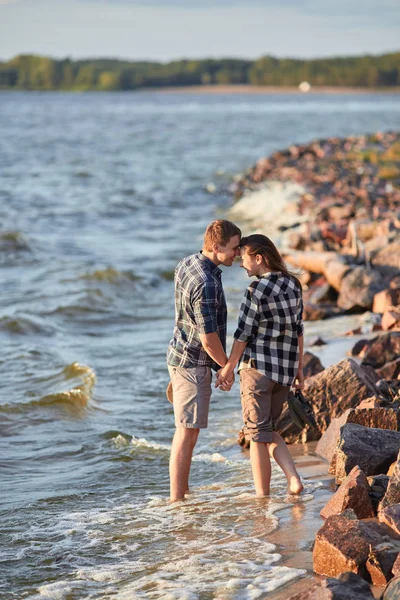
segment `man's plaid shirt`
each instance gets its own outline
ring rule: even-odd
[[[167,361],[168,365],[188,368],[200,366],[209,366],[215,368],[219,368],[202,347],[199,334],[217,333],[225,351],[226,345],[226,335],[227,309],[221,279],[221,270],[209,259],[200,252],[183,259],[177,266],[175,270],[175,325],[173,338],[168,346]]]
[[[281,272],[273,272],[262,276],[258,281],[252,282],[246,291],[240,310],[238,326],[233,338],[239,341],[248,342],[237,369],[254,368],[272,380],[282,385],[291,386],[297,374],[299,358],[298,345],[298,337],[303,335],[302,313],[303,307],[301,288],[295,279]]]

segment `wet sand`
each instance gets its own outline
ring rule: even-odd
[[[281,587],[274,592],[264,596],[270,600],[284,600],[306,588],[322,578],[313,573],[312,554],[312,549],[316,533],[323,523],[319,513],[332,495],[335,489],[333,476],[328,474],[329,463],[315,454],[316,442],[304,444],[295,444],[288,446],[295,461],[299,472],[303,480],[309,480],[321,482],[321,486],[313,493],[314,500],[302,503],[300,495],[297,504],[293,504],[275,514],[280,519],[279,528],[270,534],[269,541],[276,545],[277,550],[282,556],[281,565],[293,568],[306,569],[308,573],[303,577]]]
[[[281,587],[276,591],[262,596],[262,600],[287,600],[291,596],[307,589],[315,583],[325,578],[313,572],[312,550],[316,534],[324,522],[319,513],[336,490],[333,476],[328,473],[329,463],[315,454],[316,442],[311,442],[304,444],[294,444],[289,446],[290,450],[302,479],[322,482],[320,486],[313,494],[315,499],[310,502],[301,502],[301,495],[298,502],[276,513],[280,521],[278,529],[271,533],[269,541],[276,545],[277,551],[283,556],[280,562],[282,566],[307,570],[307,574]],[[371,590],[376,598],[381,598],[382,588],[373,586]]]

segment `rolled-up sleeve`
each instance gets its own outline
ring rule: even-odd
[[[252,338],[256,337],[258,330],[260,319],[260,313],[258,301],[254,294],[254,289],[250,286],[246,291],[240,308],[237,328],[234,334],[234,339],[235,339],[241,342],[247,342]]]
[[[216,285],[212,282],[207,282],[198,287],[194,295],[193,306],[193,312],[197,330],[199,334],[205,334],[218,332],[217,307],[218,302]]]
[[[299,337],[304,335],[304,326],[302,321],[303,313],[303,301],[301,297],[299,304],[299,308],[297,316],[297,334]]]

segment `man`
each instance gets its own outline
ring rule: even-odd
[[[207,428],[211,388],[211,368],[217,370],[225,365],[228,359],[226,353],[226,337],[227,309],[221,279],[222,272],[217,265],[231,266],[240,252],[239,246],[241,237],[241,230],[230,221],[218,220],[211,223],[206,229],[202,251],[183,259],[177,266],[175,272],[175,322],[174,335],[169,345],[167,356],[167,361],[173,389],[173,403],[176,428],[172,445],[170,463],[170,498],[172,502],[182,500],[189,488],[189,475],[193,451],[201,428]],[[222,386],[229,390],[233,380]]]

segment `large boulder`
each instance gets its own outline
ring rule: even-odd
[[[394,331],[375,337],[367,343],[368,349],[363,354],[362,365],[366,365],[371,366],[376,369],[381,367],[387,363],[397,359],[400,355],[400,331]]]
[[[331,578],[323,579],[321,582],[315,583],[308,589],[291,596],[286,600],[373,600],[374,598],[369,585],[364,579],[352,572],[347,572],[342,574],[337,578]]]
[[[378,270],[371,270],[361,266],[357,266],[345,274],[341,282],[340,292],[337,303],[340,308],[349,311],[361,310],[363,311],[372,309],[373,301],[376,294],[386,287],[386,281]]]
[[[337,449],[331,461],[331,472],[335,474],[336,483],[340,484],[355,466],[358,465],[363,470],[366,475],[376,475],[381,473],[385,473],[391,464],[396,459],[400,446],[400,432],[382,429],[372,428],[350,423],[344,425],[341,430]]]
[[[331,516],[340,514],[349,508],[352,508],[359,519],[373,518],[375,515],[369,493],[369,485],[365,475],[358,466],[355,466],[349,474],[344,480],[336,492],[329,501],[323,508],[320,513],[322,517],[326,519]]]
[[[354,423],[368,427],[393,430],[397,431],[399,427],[399,422],[400,412],[394,409],[378,407],[369,408],[361,408],[349,409],[343,413],[340,417],[333,418],[327,429],[318,442],[315,452],[330,462],[334,453],[335,453],[340,434],[340,428],[346,423]]]
[[[330,423],[332,419],[342,414],[345,410],[356,406],[364,399],[374,395],[376,391],[373,381],[363,368],[352,359],[345,359],[305,381],[303,393],[311,405],[317,422],[317,429],[311,430],[307,428],[300,430],[293,422],[286,407],[276,423],[276,430],[288,443],[309,441],[319,439]]]
[[[387,534],[387,529],[384,525],[368,521],[360,521],[356,519],[350,519],[343,515],[335,515],[328,518],[317,533],[313,553],[313,567],[315,572],[324,576],[335,577],[345,572],[351,571],[363,577],[368,577],[366,563],[370,551],[370,547],[375,548]]]

